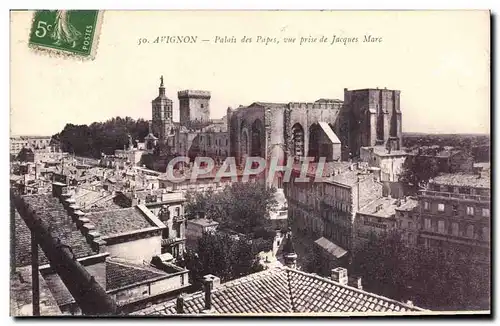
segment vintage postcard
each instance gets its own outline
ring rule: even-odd
[[[149,11],[39,10],[10,12],[11,101],[10,140],[10,316],[272,316],[405,316],[473,314],[491,314],[490,12],[478,10],[446,11]]]

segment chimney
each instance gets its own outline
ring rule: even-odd
[[[65,184],[58,182],[54,182],[52,185],[52,193],[53,197],[59,198],[61,197],[63,193],[65,193],[67,189],[66,184]]]
[[[177,297],[176,304],[176,308],[177,314],[184,314],[184,300],[185,302],[184,294],[182,293]]]
[[[342,285],[347,285],[348,283],[348,277],[346,268],[338,267],[334,269],[332,269],[331,273],[331,277],[333,281],[340,283]]]
[[[214,275],[210,274],[204,276],[203,280],[205,295],[205,304],[204,308],[203,313],[210,313],[213,311],[212,304],[212,290],[220,285],[220,279]]]

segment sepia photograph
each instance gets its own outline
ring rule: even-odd
[[[490,12],[486,10],[339,11],[127,10],[10,10],[10,316],[15,317],[239,317],[352,317],[491,315],[491,174]]]

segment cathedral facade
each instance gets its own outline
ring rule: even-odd
[[[399,150],[402,146],[402,116],[400,106],[400,90],[376,89],[344,90],[344,99],[319,99],[314,102],[293,102],[283,103],[255,102],[247,106],[241,106],[235,109],[228,108],[226,117],[216,120],[210,119],[210,92],[197,90],[184,90],[178,92],[180,122],[173,122],[173,101],[167,97],[162,76],[157,96],[152,102],[152,119],[150,123],[150,132],[146,139],[146,146],[148,150],[156,148],[162,156],[206,156],[223,159],[228,156],[235,157],[237,164],[243,165],[246,157],[257,156],[268,159],[275,156],[282,162],[289,158],[299,161],[306,156],[316,161],[323,157],[328,161],[347,161],[359,158],[361,147],[383,146],[391,150]]]
[[[228,107],[227,114],[230,144],[230,154],[241,164],[247,156],[258,156],[268,159],[276,156],[281,160],[291,157],[298,161],[304,157],[310,157],[316,161],[321,157],[325,157],[327,161],[345,161],[359,157],[361,147],[378,146],[382,145],[398,151],[402,145],[402,134],[400,100],[400,90],[368,89],[352,90],[344,89],[344,100],[334,99],[320,99],[314,102],[304,103],[277,103],[255,102],[248,106],[241,106],[234,110]]]

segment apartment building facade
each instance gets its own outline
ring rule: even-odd
[[[442,174],[429,182],[427,189],[421,191],[418,197],[421,228],[420,233],[420,241],[425,247],[453,250],[473,251],[482,255],[488,255],[490,246],[491,200],[490,179],[488,175],[457,173],[452,174]]]
[[[288,202],[289,222],[300,232],[310,234],[317,238],[324,237],[336,245],[347,251],[352,250],[354,234],[353,226],[357,211],[370,202],[382,196],[382,184],[378,182],[372,173],[357,164],[353,164],[345,162],[332,162],[324,167],[324,179],[320,182],[314,182],[315,172],[309,173],[310,182],[300,182],[300,170],[293,170],[290,182],[285,183],[285,193]]]

